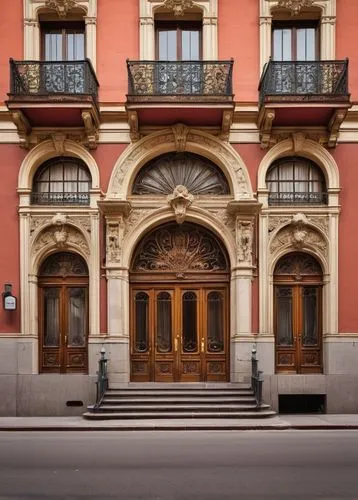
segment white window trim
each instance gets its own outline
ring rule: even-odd
[[[217,60],[218,56],[218,0],[197,0],[194,5],[201,9],[203,14],[203,60]],[[140,60],[155,60],[155,23],[154,21],[155,11],[163,5],[163,0],[139,0],[140,4]]]
[[[38,17],[39,11],[46,9],[45,0],[24,0],[24,17],[23,21],[24,25],[24,60],[40,60],[40,26]],[[90,59],[95,71],[96,69],[96,34],[97,12],[97,0],[82,0],[77,2],[78,6],[84,10],[85,14],[84,18],[86,27],[86,57]]]
[[[336,56],[336,0],[315,0],[312,7],[319,7],[321,10],[321,28],[320,32],[321,36],[320,44],[321,50],[320,56],[322,60],[335,60]],[[271,39],[272,17],[273,19],[272,9],[278,6],[278,0],[260,0],[260,68],[262,69],[265,63],[267,63],[271,55],[272,50],[271,45]]]

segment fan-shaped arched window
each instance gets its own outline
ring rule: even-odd
[[[208,195],[212,194],[225,195],[230,193],[230,189],[226,178],[219,168],[212,161],[195,154],[186,152],[184,153],[171,153],[162,155],[151,161],[140,170],[134,182],[132,193],[137,194],[167,195],[172,193],[177,185],[184,185],[192,195]]]
[[[327,193],[325,180],[321,169],[311,161],[305,158],[299,157],[288,157],[277,160],[269,169],[266,177],[266,181],[269,192],[269,205],[295,204],[327,204]]]
[[[91,178],[90,173],[84,162],[79,159],[70,157],[53,158],[45,162],[36,172],[33,183],[33,188],[30,201],[34,204],[49,205],[66,205],[70,204],[83,205],[88,205],[90,201]]]

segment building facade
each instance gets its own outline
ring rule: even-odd
[[[221,382],[250,383],[252,349],[256,349],[260,368],[264,373],[264,400],[277,410],[285,397],[314,397],[327,412],[358,412],[358,282],[355,184],[358,180],[358,58],[356,47],[358,8],[356,0],[14,0],[3,2],[0,35],[0,108],[1,228],[5,240],[0,249],[2,304],[0,311],[0,415],[69,415],[79,413],[95,398],[95,382],[100,350],[105,347],[111,387],[131,382]]]

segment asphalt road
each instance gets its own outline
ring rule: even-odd
[[[194,431],[170,432],[4,432],[0,433],[0,500],[49,499],[72,500],[76,499],[173,500],[325,500],[358,499],[358,431],[246,431],[198,432]]]

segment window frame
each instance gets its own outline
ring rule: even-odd
[[[276,30],[285,29],[290,29],[292,33],[291,48],[291,61],[279,61],[282,62],[293,62],[297,61],[297,30],[304,28],[315,28],[315,61],[320,61],[320,26],[319,21],[315,20],[310,21],[306,21],[273,21],[272,25],[271,36],[271,45],[272,49],[271,58],[275,62],[274,39],[274,34]]]
[[[174,21],[155,21],[155,55],[156,61],[159,61],[159,33],[162,31],[176,31],[177,35],[176,51],[177,60],[171,62],[179,62],[184,60],[182,57],[182,37],[181,35],[183,31],[199,31],[199,57],[198,61],[201,61],[203,57],[203,50],[202,35],[203,29],[201,21],[184,21],[180,22]],[[176,30],[173,29],[175,26]]]
[[[84,42],[83,46],[84,50],[84,56],[83,60],[87,59],[86,58],[86,50],[87,46],[86,41],[86,26],[83,21],[63,22],[41,22],[40,26],[41,30],[41,45],[40,49],[41,56],[41,60],[46,61],[46,34],[54,33],[58,31],[62,38],[62,52],[64,56],[61,61],[55,61],[58,62],[64,62],[68,61],[68,55],[67,34],[83,34],[84,38]],[[52,62],[52,59],[49,59],[48,62]]]

